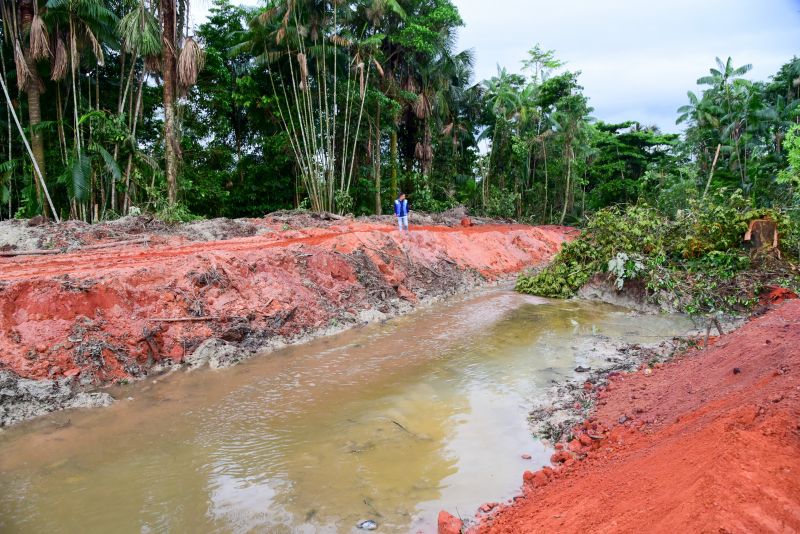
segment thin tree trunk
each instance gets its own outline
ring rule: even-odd
[[[397,128],[396,124],[391,133],[390,151],[391,177],[391,189],[392,199],[397,198],[398,190],[398,137]]]
[[[565,218],[569,201],[569,198],[571,186],[571,176],[572,158],[571,147],[567,149],[567,172],[565,188],[565,192],[564,203],[561,216],[559,222],[560,225],[563,225]]]
[[[123,88],[122,81],[125,75],[125,70],[127,55],[124,50],[121,50],[120,69],[120,73],[119,77],[120,81],[120,89],[118,92],[118,113],[122,113],[121,112],[124,106],[122,102],[122,95],[125,90],[127,90],[127,86]],[[135,64],[135,55],[133,60]]]
[[[709,175],[704,191],[703,196],[703,200],[707,196],[710,186],[714,174],[715,168],[720,154],[721,146],[720,142],[717,147]]]
[[[382,215],[381,196],[381,149],[380,145],[381,141],[380,118],[381,108],[379,102],[377,109],[375,151],[374,163],[375,175],[375,215]]]
[[[163,103],[165,119],[164,126],[164,137],[168,203],[172,205],[177,201],[177,180],[179,155],[176,125],[175,102],[177,80],[176,59],[176,39],[175,0],[160,0],[160,10],[162,21],[162,44],[164,48],[163,57]]]
[[[30,50],[24,50],[25,61],[34,78],[29,84],[26,91],[27,95],[30,130],[30,142],[33,153],[43,177],[46,177],[44,145],[44,141],[42,133],[36,128],[41,122],[41,108],[40,104],[41,88],[41,83],[37,71],[37,66],[35,61],[32,57]],[[46,212],[43,208],[43,213],[46,217]]]
[[[139,81],[135,108],[132,114],[131,134],[133,147],[131,152],[128,157],[125,174],[125,200],[124,198],[122,213],[127,215],[131,203],[130,188],[130,178],[132,167],[132,162],[133,152],[136,148],[136,131],[141,105],[144,79],[144,75],[141,75]]]
[[[59,140],[59,151],[62,158],[62,163],[66,165],[68,157],[68,149],[66,140],[66,136],[64,128],[64,120],[62,104],[63,99],[61,93],[61,84],[57,83],[56,87],[57,93],[57,103],[56,107],[57,119],[58,124],[57,129]]]
[[[78,68],[75,55],[77,49],[76,40],[74,33],[74,27],[72,19],[70,17],[70,47],[71,75],[73,99],[74,130],[75,142],[75,148],[78,155],[80,155],[81,150],[80,133],[78,114],[78,95],[76,83],[76,72]]]
[[[548,191],[549,181],[547,160],[547,156],[546,145],[544,139],[542,139],[542,143],[544,164],[545,181],[544,186],[544,201],[543,220],[544,224],[548,222],[547,212],[548,206]]]

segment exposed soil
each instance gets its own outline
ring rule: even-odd
[[[605,386],[586,385],[596,406],[584,422],[572,428],[551,459],[553,466],[523,475],[523,494],[508,506],[486,506],[487,513],[479,512],[480,523],[471,530],[484,533],[553,532],[800,532],[800,300],[788,300],[732,333],[715,339],[709,349],[693,348],[667,362],[657,362],[630,373],[611,373]],[[440,532],[453,532],[462,525],[445,511],[440,517]]]
[[[231,221],[223,219],[174,226],[137,216],[95,226],[73,222],[32,226],[23,220],[0,223],[0,312],[0,369],[6,379],[43,380],[63,398],[65,386],[76,391],[140,377],[175,364],[226,366],[267,348],[406,312],[422,302],[440,298],[550,260],[570,232],[568,228],[513,225],[467,220],[459,212],[443,217],[439,226],[419,226],[412,215],[412,233],[402,234],[380,221],[356,220],[330,215],[284,212],[257,219]],[[0,389],[0,426],[30,416],[24,386]],[[53,409],[66,406],[62,398]],[[34,255],[8,256],[23,251]]]

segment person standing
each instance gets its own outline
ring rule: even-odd
[[[395,214],[398,220],[398,226],[400,231],[409,231],[408,220],[409,211],[408,206],[408,202],[404,193],[400,192],[398,197],[394,203],[394,208]]]

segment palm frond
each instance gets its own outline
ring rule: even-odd
[[[373,56],[372,61],[376,69],[382,78],[385,77],[384,69],[383,68],[379,61],[375,58]]]
[[[20,91],[25,91],[34,78],[25,60],[19,41],[15,39],[14,48],[14,59],[17,76],[17,86]]]
[[[102,47],[100,43],[90,28],[87,26],[85,31],[95,57],[99,66],[104,66],[104,55]]]
[[[56,41],[56,46],[54,59],[51,72],[51,80],[56,81],[62,80],[66,76],[67,68],[67,54],[65,45],[63,39],[59,36]]]
[[[307,87],[308,83],[308,64],[306,55],[303,53],[297,53],[297,60],[299,65],[301,82],[300,82],[303,87]]]
[[[402,19],[406,19],[407,15],[406,11],[403,8],[397,0],[386,0],[386,6],[390,9]]]
[[[73,159],[71,172],[72,178],[72,189],[73,197],[78,201],[83,202],[87,200],[90,187],[91,177],[91,159],[82,153],[80,153]]]
[[[124,50],[130,53],[137,52],[145,57],[160,55],[162,48],[157,20],[142,2],[138,7],[125,15],[119,22],[117,26],[117,31]]]
[[[18,159],[12,159],[7,161],[0,163],[0,174],[4,174],[10,173],[14,171],[18,164]]]
[[[101,156],[104,162],[106,169],[112,177],[115,182],[120,180],[122,178],[122,174],[119,167],[117,163],[113,157],[106,149],[99,145],[96,145],[96,150]]]
[[[49,46],[49,38],[45,24],[41,17],[37,13],[33,18],[30,29],[30,51],[32,56],[35,60],[39,60],[49,58],[51,54]]]
[[[186,89],[196,84],[198,75],[205,63],[205,54],[199,45],[193,38],[189,37],[185,41],[184,45],[179,54],[177,67],[179,84]]]

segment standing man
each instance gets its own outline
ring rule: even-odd
[[[405,232],[409,230],[408,223],[408,214],[409,216],[408,202],[404,193],[400,192],[398,197],[394,203],[394,208],[395,214],[398,220],[398,226],[401,233],[405,228]]]

